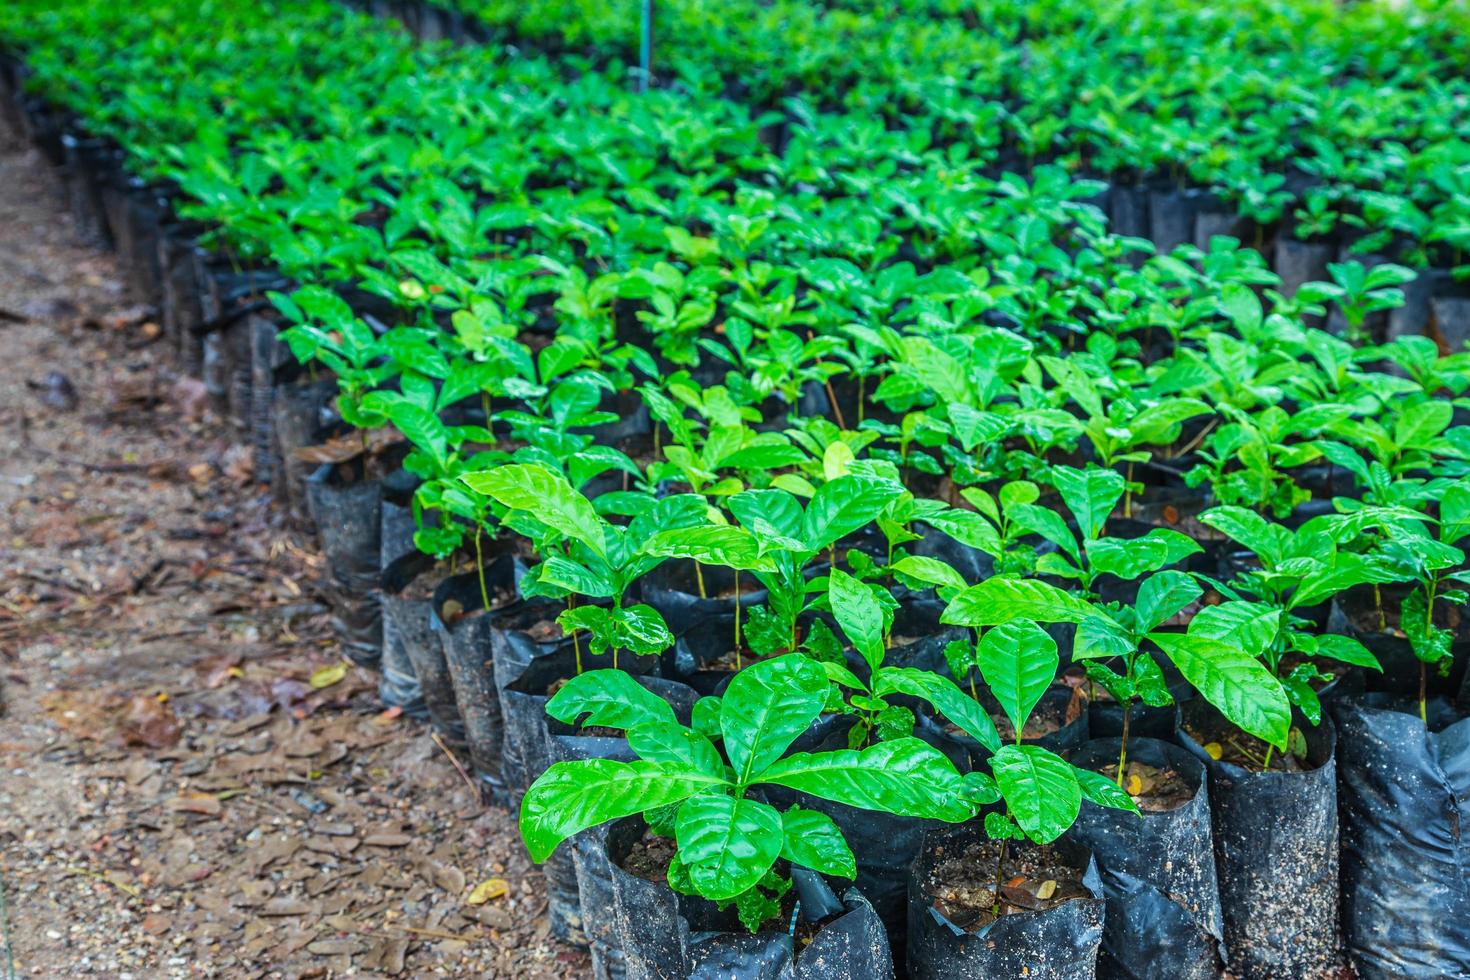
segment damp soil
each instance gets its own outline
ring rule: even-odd
[[[1195,791],[1178,771],[1170,767],[1160,768],[1130,760],[1125,765],[1123,788],[1143,812],[1169,812],[1187,804],[1195,797]],[[1116,782],[1118,766],[1114,763],[1094,770]]]
[[[721,673],[736,673],[752,664],[781,654],[775,654],[768,656],[757,655],[747,650],[740,650],[737,657],[736,651],[731,650],[700,666],[701,671]]]
[[[677,852],[674,840],[646,831],[642,839],[634,844],[622,864],[624,870],[646,881],[662,883],[666,883],[668,870]]]
[[[1300,756],[1274,748],[1264,741],[1241,731],[1233,726],[1203,728],[1191,723],[1185,723],[1183,729],[1216,760],[1228,762],[1252,772],[1306,772],[1316,768],[1307,761],[1304,754]],[[1292,743],[1304,744],[1294,737]]]
[[[1086,709],[1087,699],[1085,692],[1080,688],[1070,688],[1071,697],[1067,700],[1049,697],[1043,699],[1028,718],[1021,734],[1023,740],[1036,740],[1055,733],[1078,719]],[[987,705],[987,710],[1003,743],[1012,742],[1015,738],[1014,729],[1009,719],[1000,708]]]
[[[440,611],[440,616],[446,625],[451,625],[505,608],[518,599],[514,589],[487,587],[491,604],[489,608],[478,608],[466,612],[464,606],[455,599],[446,600]],[[432,572],[419,576],[405,591],[404,597],[430,599],[436,586],[451,572],[448,565],[442,562],[437,564]]]
[[[1372,589],[1359,587],[1350,590],[1338,598],[1338,604],[1351,626],[1363,635],[1385,634],[1400,639],[1405,637],[1400,621],[1400,609],[1407,590],[1385,587],[1381,589],[1381,603],[1375,599]],[[1450,630],[1458,639],[1470,634],[1470,623],[1462,613],[1460,606],[1440,599],[1434,606],[1434,625]]]
[[[621,865],[624,870],[640,879],[659,884],[667,884],[668,870],[677,852],[675,840],[654,834],[650,829],[631,849]],[[818,922],[810,922],[798,916],[792,936],[795,950],[798,954],[810,944],[826,923],[838,917],[834,916]],[[781,902],[781,914],[767,921],[761,931],[784,931],[789,928],[796,909],[796,893],[794,888],[786,893]]]
[[[997,920],[997,865],[1001,849],[1000,842],[984,839],[972,839],[961,843],[952,842],[936,848],[933,862],[923,887],[936,909],[958,927],[972,933]],[[1082,872],[1074,868],[1048,847],[1018,847],[1008,846],[999,895],[999,915],[1049,910],[1071,900],[1091,896],[1082,882]]]

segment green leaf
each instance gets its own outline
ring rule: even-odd
[[[1145,633],[1152,630],[1175,615],[1202,595],[1202,588],[1191,576],[1179,571],[1163,571],[1151,576],[1140,585],[1135,606],[1136,628],[1138,632]]]
[[[1440,499],[1440,513],[1441,527],[1439,536],[1441,541],[1448,544],[1453,544],[1470,534],[1470,479],[1461,479],[1445,488]]]
[[[665,765],[675,769],[700,772],[724,779],[725,768],[719,753],[707,737],[675,723],[652,723],[644,722],[626,732],[630,748],[640,759]]]
[[[922,520],[960,543],[992,555],[999,555],[1002,549],[1001,540],[994,526],[978,514],[965,510],[951,509],[937,514],[923,516]]]
[[[999,625],[1018,619],[1040,622],[1079,622],[1094,612],[1086,601],[1047,583],[1031,579],[991,578],[967,589],[951,600],[941,618],[942,624],[974,627]]]
[[[1340,662],[1372,670],[1383,671],[1377,659],[1362,643],[1348,636],[1337,634],[1325,634],[1316,638],[1317,644],[1316,654]]]
[[[599,759],[555,763],[530,786],[521,804],[520,831],[533,860],[542,863],[562,840],[588,828],[612,820],[683,800],[724,783],[706,774],[666,769],[656,764],[642,761],[629,763]]]
[[[1280,629],[1282,614],[1280,610],[1262,603],[1236,600],[1202,608],[1191,620],[1188,629],[1189,634],[1231,643],[1252,657],[1259,657],[1275,640]]]
[[[918,668],[885,667],[875,677],[873,683],[874,694],[880,698],[890,693],[899,693],[925,700],[941,715],[991,751],[998,749],[1001,743],[994,722],[980,704],[949,679]]]
[[[538,578],[540,582],[583,596],[598,598],[606,598],[615,595],[616,590],[612,582],[583,565],[555,554],[549,554],[538,567]]]
[[[1399,416],[1394,427],[1394,443],[1402,449],[1432,449],[1436,438],[1451,424],[1454,407],[1447,399],[1433,399],[1407,408]]]
[[[1139,813],[1136,803],[1117,783],[1096,772],[1078,767],[1074,767],[1074,774],[1079,784],[1084,798],[1100,806]]]
[[[942,753],[916,738],[903,738],[880,743],[861,750],[842,750],[818,753],[795,753],[773,765],[760,775],[758,782],[780,785],[837,803],[904,816],[925,817],[958,823],[975,815],[973,806],[966,801],[960,774]]]
[[[414,445],[428,453],[434,462],[438,473],[444,473],[447,465],[448,433],[438,415],[429,409],[405,400],[395,400],[387,408],[385,413],[394,426]]]
[[[940,588],[948,588],[963,589],[967,587],[966,581],[956,570],[946,563],[937,559],[921,556],[906,556],[889,566],[894,573]]]
[[[885,615],[882,608],[868,586],[837,568],[833,568],[829,575],[829,599],[834,617],[853,646],[867,662],[871,670],[876,671],[884,658]]]
[[[1098,659],[1131,655],[1137,648],[1137,643],[1132,635],[1109,616],[1100,613],[1082,620],[1077,626],[1072,656],[1076,660]]]
[[[1055,641],[1034,622],[1020,621],[1000,626],[985,633],[978,646],[977,661],[982,677],[1011,722],[1018,742],[1030,714],[1054,679],[1060,662]]]
[[[747,785],[778,759],[794,739],[819,717],[827,699],[828,679],[821,666],[801,655],[790,654],[754,664],[737,674],[728,686],[721,702],[720,723],[725,749],[741,786]]]
[[[1279,563],[1282,559],[1285,546],[1290,534],[1285,528],[1272,524],[1258,514],[1245,508],[1236,506],[1219,506],[1199,514],[1199,521],[1217,530],[1254,552],[1268,567]]]
[[[747,491],[731,496],[727,502],[731,512],[743,526],[760,537],[779,537],[800,540],[803,514],[801,505],[797,498],[785,490],[768,489]]]
[[[1017,505],[1007,512],[1017,527],[1037,534],[1055,544],[1074,560],[1080,562],[1081,552],[1075,536],[1061,515],[1050,508],[1030,505]]]
[[[807,506],[803,519],[801,538],[812,551],[819,551],[872,522],[892,500],[904,492],[902,484],[850,474],[828,482],[819,488]]]
[[[667,702],[642,686],[629,675],[621,670],[604,669],[586,672],[567,681],[547,703],[547,714],[564,723],[629,730],[645,725],[678,725],[674,711]]]
[[[681,528],[662,531],[652,536],[643,546],[642,552],[652,556],[687,558],[704,564],[725,566],[732,569],[771,572],[775,570],[774,562],[761,555],[759,542],[755,535],[746,529],[729,525],[707,525],[698,527]]]
[[[1099,536],[1108,517],[1126,490],[1126,480],[1121,474],[1094,466],[1084,470],[1058,465],[1052,471],[1053,481],[1067,506],[1077,521],[1085,539],[1094,539]]]
[[[781,814],[770,806],[755,800],[708,794],[689,799],[679,809],[676,826],[679,855],[698,894],[715,901],[731,899],[755,885],[767,872],[780,854],[784,839]]]
[[[1111,574],[1125,580],[1131,580],[1145,573],[1157,570],[1203,550],[1193,539],[1173,529],[1156,528],[1140,538],[1127,539],[1106,538],[1090,542],[1087,547],[1087,557],[1095,572]]]
[[[650,605],[640,604],[612,610],[612,618],[619,647],[641,655],[649,656],[659,654],[673,645],[675,640],[659,612]]]
[[[1050,751],[1036,745],[1005,745],[993,756],[991,762],[992,773],[1006,802],[1008,813],[1032,841],[1041,844],[1050,843],[1072,826],[1080,810],[1082,791],[1073,766]]]
[[[506,507],[529,513],[544,524],[566,536],[582,542],[599,555],[605,555],[603,523],[589,500],[572,488],[564,477],[537,464],[506,464],[487,472],[465,474],[460,478],[472,489],[496,500]]]
[[[1290,703],[1281,684],[1262,663],[1235,645],[1199,635],[1154,633],[1150,637],[1203,697],[1213,705],[1230,721],[1244,731],[1284,750],[1291,721]]]
[[[696,701],[692,711],[691,726],[695,731],[712,739],[721,737],[720,733],[719,720],[721,698],[713,696],[705,696]]]
[[[781,856],[792,863],[818,872],[848,879],[856,878],[856,861],[839,828],[826,814],[794,806],[782,815],[784,834]]]

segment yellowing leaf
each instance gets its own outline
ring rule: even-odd
[[[1138,775],[1134,774],[1127,777],[1127,792],[1131,795],[1135,796],[1140,795],[1143,791],[1143,784],[1141,779]]]
[[[1213,760],[1220,760],[1223,754],[1223,748],[1218,742],[1209,742],[1203,746],[1205,750]]]
[[[491,878],[480,883],[474,888],[466,899],[466,903],[470,905],[482,905],[493,899],[502,897],[508,894],[509,887],[507,882],[500,878]]]
[[[337,663],[320,668],[312,673],[309,680],[310,686],[314,689],[320,690],[339,683],[345,678],[349,665],[345,660]]]
[[[856,458],[850,446],[843,442],[838,441],[828,445],[824,453],[823,467],[825,480],[833,480],[848,473],[850,465]]]

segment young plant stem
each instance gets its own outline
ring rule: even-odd
[[[1121,788],[1125,786],[1125,773],[1131,714],[1132,698],[1130,697],[1123,703],[1123,717],[1117,773],[1117,785]]]
[[[1000,853],[998,859],[995,885],[994,890],[994,902],[992,908],[992,914],[998,918],[1001,914],[1001,892],[1005,880],[1004,873],[1004,866],[1008,849],[1008,838],[1001,837],[1000,846]]]
[[[1421,720],[1427,727],[1427,708],[1426,699],[1427,665],[1426,661],[1420,660],[1419,665],[1419,712]]]
[[[1380,584],[1376,582],[1373,585],[1375,600],[1375,604],[1378,616],[1378,627],[1380,632],[1386,631],[1386,615],[1383,607]]]
[[[1268,744],[1262,765],[1263,770],[1269,770],[1271,759],[1275,746]]]
[[[481,530],[477,525],[475,536],[476,569],[477,571],[479,588],[482,601],[482,608],[488,611],[491,606],[488,596],[481,542]]]
[[[1123,516],[1126,519],[1131,519],[1132,515],[1131,510],[1131,506],[1133,491],[1132,489],[1134,473],[1134,462],[1129,462],[1127,466],[1127,471],[1126,480],[1127,486],[1125,490]]]
[[[579,677],[583,672],[582,653],[577,630],[573,630],[572,634],[572,638],[574,646],[575,666],[576,673]],[[575,595],[569,595],[567,600],[568,610],[576,608]]]
[[[857,420],[860,427],[865,418],[865,398],[866,374],[859,374],[857,381],[857,406],[858,418]]]
[[[703,600],[708,598],[701,565],[697,559],[694,563],[694,567],[699,597]]]
[[[491,430],[491,404],[488,391],[481,389],[481,401],[482,409],[485,419],[485,426],[488,432]]]
[[[846,429],[842,413],[834,393],[830,378],[824,379],[824,385],[836,423],[840,429]]]
[[[734,626],[734,648],[737,670],[741,669],[741,612],[742,608],[740,582],[740,570],[735,568],[734,573],[735,599]]]

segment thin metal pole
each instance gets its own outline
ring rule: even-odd
[[[647,92],[651,77],[652,57],[653,11],[653,0],[641,0],[640,61],[639,93]]]

